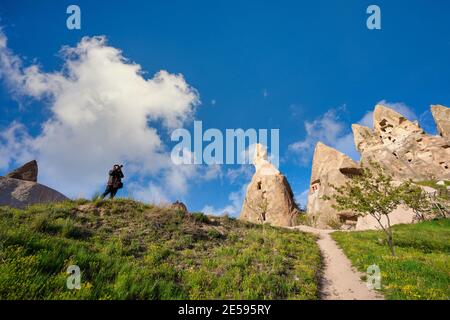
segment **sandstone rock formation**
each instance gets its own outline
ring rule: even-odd
[[[33,160],[7,174],[6,176],[7,178],[11,178],[28,181],[37,182],[38,170],[38,166],[36,160]]]
[[[445,138],[450,139],[450,108],[445,107],[440,105],[432,105],[431,108],[431,112],[436,123],[437,128],[441,136]]]
[[[332,225],[341,222],[338,213],[332,206],[334,202],[330,200],[323,199],[323,196],[333,194],[333,188],[329,185],[339,186],[343,185],[348,180],[350,176],[359,173],[359,165],[347,156],[333,148],[332,148],[320,142],[317,144],[314,152],[310,188],[308,198],[307,213],[316,227],[322,228],[326,228]],[[347,220],[352,221],[352,214],[349,214]],[[341,216],[347,217],[344,211]]]
[[[46,186],[40,184],[36,182],[38,169],[36,161],[32,161],[8,174],[6,177],[0,177],[0,206],[9,206],[17,208],[24,208],[29,205],[39,203],[47,203],[68,200],[68,198],[62,194]]]
[[[371,161],[377,162],[395,178],[400,180],[409,179],[418,180],[443,179],[450,180],[450,142],[449,138],[445,138],[445,125],[446,119],[436,120],[436,122],[441,124],[443,136],[432,136],[428,135],[422,130],[417,122],[412,122],[408,120],[400,114],[389,108],[378,104],[375,108],[373,119],[374,125],[373,129],[358,125],[352,125],[355,144],[357,149],[361,155],[361,163],[366,165]],[[439,116],[446,114],[450,109],[443,107],[439,107]]]
[[[284,175],[282,175],[276,167],[267,160],[267,153],[265,149],[261,144],[256,145],[255,155],[253,161],[256,171],[247,189],[246,195],[240,215],[240,219],[256,223],[268,223],[274,226],[293,226],[297,215],[299,211],[295,203],[292,191],[288,182]]]
[[[422,130],[417,122],[410,121],[397,112],[383,105],[376,105],[373,116],[374,129],[356,124],[352,125],[355,146],[361,155],[361,162],[357,163],[338,151],[319,142],[316,147],[313,160],[311,179],[311,187],[308,198],[307,214],[311,217],[318,227],[324,227],[338,221],[356,225],[357,230],[378,228],[375,218],[369,217],[361,217],[356,220],[351,212],[338,212],[332,208],[332,202],[321,199],[325,195],[331,195],[333,191],[328,184],[343,185],[349,176],[356,173],[360,165],[369,165],[371,161],[378,163],[397,181],[410,179],[418,181],[423,180],[450,180],[450,109],[442,106],[431,106],[431,111],[435,120],[440,136],[432,136],[427,134]],[[413,215],[412,211],[405,208],[400,208],[390,214],[392,224],[412,222]]]

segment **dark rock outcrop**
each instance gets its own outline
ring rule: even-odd
[[[69,199],[59,192],[44,185],[37,183],[38,166],[36,161],[34,160],[11,172],[5,177],[0,177],[0,206],[8,206],[22,209],[29,205],[41,203],[46,203],[64,201]]]
[[[171,204],[170,208],[174,210],[180,211],[186,214],[188,213],[188,210],[186,206],[183,202],[177,201],[175,201],[175,202]]]
[[[33,160],[7,174],[6,177],[8,178],[12,178],[26,181],[37,182],[38,170],[38,166],[36,160]]]

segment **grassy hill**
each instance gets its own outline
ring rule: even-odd
[[[394,240],[397,256],[392,257],[384,241],[385,237],[381,232],[375,231],[349,232],[336,232],[331,235],[338,243],[355,266],[361,271],[365,273],[369,265],[376,264],[381,268],[381,290],[387,299],[450,299],[450,219],[440,219],[442,220],[429,221],[416,224],[394,226]]]
[[[83,200],[50,205],[35,205],[23,211],[0,206],[0,299],[223,299],[318,299],[318,271],[320,267],[320,253],[313,236],[298,232],[250,224],[225,217],[207,217],[200,213],[190,214],[131,201],[119,200],[90,202]],[[78,265],[81,271],[81,290],[69,290],[66,286],[68,265]]]

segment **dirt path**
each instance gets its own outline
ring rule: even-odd
[[[324,260],[324,268],[321,282],[321,299],[328,300],[375,300],[384,299],[381,294],[369,289],[361,279],[362,274],[353,268],[350,261],[329,234],[334,230],[323,230],[305,226],[290,228],[319,235],[318,243]]]

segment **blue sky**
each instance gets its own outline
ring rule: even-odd
[[[76,47],[83,37],[105,35],[108,46],[119,49],[127,60],[140,65],[146,79],[152,78],[159,70],[166,70],[171,74],[182,74],[186,83],[197,91],[200,100],[191,119],[183,122],[183,127],[192,128],[192,119],[203,120],[203,128],[257,128],[280,128],[280,168],[290,182],[295,194],[300,195],[308,188],[312,150],[316,141],[321,140],[357,158],[350,135],[350,123],[359,122],[367,123],[368,114],[378,102],[383,101],[419,120],[426,131],[436,133],[429,111],[429,104],[450,105],[450,22],[448,18],[450,2],[444,0],[424,1],[373,1],[348,0],[344,1],[169,1],[103,1],[17,1],[0,4],[0,21],[10,54],[20,58],[24,66],[38,65],[42,72],[50,73],[61,70],[65,60],[58,53],[63,46]],[[219,213],[224,207],[238,214],[243,189],[251,177],[252,167],[224,166],[214,170],[202,169],[198,172],[185,173],[184,190],[171,190],[171,184],[163,186],[167,177],[156,169],[148,168],[144,175],[134,170],[123,193],[150,199],[157,193],[171,201],[181,199],[193,210],[209,209]],[[0,145],[9,154],[0,153],[0,175],[34,153],[14,156],[26,141],[18,138],[13,147],[6,147],[5,133],[12,124],[20,123],[31,138],[41,135],[43,123],[54,117],[51,98],[17,94],[17,88],[8,83],[6,70],[0,70],[3,80],[0,90],[0,132],[4,133]],[[77,176],[92,175],[88,153],[80,157],[80,166],[70,167],[79,172],[69,175],[41,166],[44,182],[48,185],[69,190],[72,196],[80,195],[89,196],[103,185],[105,178],[77,181]],[[67,30],[66,25],[66,7],[71,4],[79,4],[82,14],[82,30]],[[366,25],[366,7],[376,3],[381,9],[381,30],[367,30]],[[170,151],[169,129],[155,121],[150,125],[155,128],[166,149]],[[78,152],[76,145],[63,152]],[[152,196],[142,190],[147,187],[154,192]],[[105,163],[105,173],[112,163]],[[127,142],[119,146],[126,151]]]

